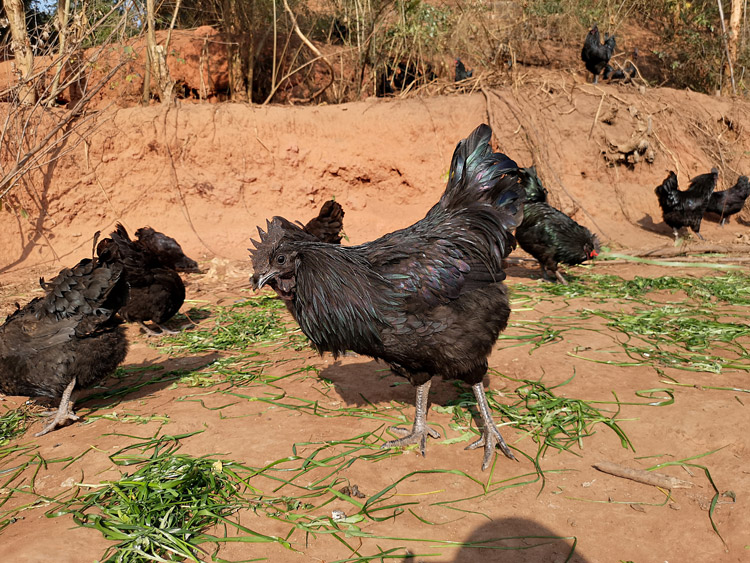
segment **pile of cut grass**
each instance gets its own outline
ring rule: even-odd
[[[216,307],[212,326],[183,331],[176,335],[166,337],[161,340],[159,348],[170,353],[197,353],[209,351],[243,350],[252,345],[281,338],[288,330],[279,313],[284,307],[280,300],[266,295],[262,295],[244,300],[227,307],[220,306]]]
[[[139,465],[138,469],[114,481],[103,482],[97,490],[67,501],[47,514],[52,517],[70,513],[77,525],[99,530],[105,538],[117,542],[103,555],[103,561],[121,563],[188,559],[196,562],[208,555],[200,545],[228,540],[210,534],[205,531],[221,525],[242,533],[231,540],[247,542],[276,542],[289,546],[282,539],[253,532],[228,517],[251,504],[245,493],[252,488],[237,473],[238,465],[232,461],[178,454],[179,440],[188,436],[165,436],[130,445],[109,456],[116,465]],[[140,454],[131,454],[132,450],[140,450]]]

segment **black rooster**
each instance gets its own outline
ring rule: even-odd
[[[303,230],[314,237],[319,241],[331,244],[339,244],[342,237],[344,210],[340,204],[334,200],[329,200],[324,203],[318,215],[302,226]]]
[[[702,218],[708,206],[711,195],[715,188],[718,177],[718,170],[714,167],[710,173],[699,175],[691,180],[689,188],[684,191],[679,191],[676,173],[671,170],[668,176],[655,190],[662,212],[665,223],[673,229],[675,241],[679,239],[679,231],[684,227],[690,227],[702,241],[700,230]]]
[[[122,264],[116,262],[109,264],[97,260],[85,259],[72,268],[66,268],[48,283],[40,279],[45,296],[36,298],[11,314],[0,328],[0,392],[13,395],[42,396],[61,400],[53,420],[35,436],[41,436],[68,421],[79,419],[73,412],[71,396],[74,390],[89,387],[111,374],[126,357],[127,343],[125,332],[115,314],[126,299],[128,290]]]
[[[179,272],[199,273],[200,270],[196,261],[186,256],[180,245],[175,239],[164,234],[149,227],[144,227],[137,230],[135,233],[138,243],[151,252],[158,256],[160,262],[163,266],[171,268]]]
[[[564,213],[543,202],[532,202],[524,204],[524,217],[515,234],[517,240],[522,249],[533,256],[539,263],[544,277],[553,274],[563,285],[568,283],[558,269],[558,263],[576,265],[598,256],[599,244],[597,237]]]
[[[459,82],[465,80],[473,76],[473,71],[468,71],[463,63],[459,57],[455,61],[455,82]]]
[[[722,227],[728,221],[729,217],[740,212],[744,206],[745,202],[750,194],[750,183],[747,176],[740,176],[737,182],[733,187],[721,192],[712,192],[706,211],[719,215]]]
[[[523,194],[519,179],[523,174],[507,156],[493,153],[490,147],[491,129],[483,124],[457,146],[453,156],[448,183],[444,194],[421,221],[368,243],[350,248],[313,242],[308,234],[279,216],[268,222],[267,233],[259,229],[261,238],[252,254],[254,273],[252,281],[256,290],[267,284],[277,292],[319,353],[327,350],[338,356],[348,350],[386,361],[395,373],[405,377],[417,388],[415,421],[412,430],[393,429],[404,437],[384,443],[383,448],[419,443],[423,455],[427,436],[438,437],[438,433],[426,425],[426,406],[432,376],[460,379],[472,385],[483,424],[482,436],[468,448],[484,447],[483,470],[488,466],[497,444],[506,456],[514,459],[493,421],[481,382],[488,369],[487,358],[500,332],[506,327],[510,311],[501,262],[514,246],[513,229],[521,222]]]
[[[636,64],[639,53],[637,47],[633,53],[632,59],[627,62],[626,66],[622,69],[615,69],[607,63],[603,73],[603,79],[611,81],[623,81],[626,83],[631,81],[637,75],[638,71]]]
[[[125,268],[125,274],[130,290],[128,299],[119,312],[124,319],[130,322],[137,322],[149,336],[160,334],[147,327],[145,321],[151,321],[158,326],[162,333],[176,333],[161,326],[178,312],[185,299],[185,286],[178,273],[161,261],[159,255],[153,252],[140,242],[131,240],[125,228],[119,223],[114,231],[110,234],[110,238],[102,240],[97,247],[97,253],[101,259],[106,261],[117,260],[121,261]]]
[[[595,85],[598,81],[598,77],[606,67],[615,50],[616,46],[615,35],[609,36],[605,33],[605,40],[603,44],[601,43],[599,30],[596,24],[587,34],[581,53],[581,58],[585,65],[587,70],[593,74]]]

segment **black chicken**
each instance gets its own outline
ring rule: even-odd
[[[606,67],[615,50],[616,46],[615,35],[610,36],[605,33],[605,40],[603,44],[601,43],[599,30],[596,24],[587,34],[581,53],[581,58],[585,65],[587,70],[593,74],[595,85],[598,81],[598,77]]]
[[[334,200],[329,200],[324,203],[318,215],[302,226],[303,230],[314,237],[319,241],[331,244],[339,244],[342,237],[344,210],[340,204]]]
[[[603,79],[611,81],[619,81],[630,82],[637,75],[638,71],[636,64],[638,56],[638,49],[636,48],[633,53],[632,59],[627,62],[626,66],[622,69],[615,69],[607,63],[603,73]]]
[[[467,70],[464,64],[459,57],[455,61],[455,82],[459,82],[465,80],[473,76],[473,71]]]
[[[525,202],[526,204],[534,202],[547,202],[547,196],[548,192],[537,175],[535,166],[534,166],[523,169],[526,175],[523,185],[525,193]]]
[[[665,223],[672,228],[676,242],[679,237],[679,231],[684,227],[690,227],[702,241],[703,239],[699,232],[703,216],[708,206],[711,195],[715,188],[718,177],[718,170],[714,167],[710,173],[699,175],[691,180],[689,188],[684,191],[679,191],[676,173],[671,171],[666,179],[655,190],[662,212]]]
[[[137,322],[149,336],[159,335],[144,323],[151,320],[164,333],[176,333],[162,325],[175,315],[185,300],[185,286],[178,273],[161,261],[160,256],[153,252],[138,240],[132,241],[124,227],[119,223],[114,231],[110,234],[110,238],[102,240],[97,247],[97,254],[104,261],[119,260],[123,263],[128,284],[130,288],[129,297],[118,313],[128,322]]]
[[[745,202],[750,194],[750,183],[747,176],[740,176],[737,182],[733,187],[721,192],[712,192],[706,211],[719,215],[722,227],[728,221],[729,217],[740,212],[744,206]]]
[[[386,361],[395,373],[405,377],[417,388],[415,421],[412,430],[393,429],[404,437],[384,443],[384,449],[418,442],[423,455],[427,436],[438,437],[438,433],[426,425],[426,406],[432,376],[461,379],[472,385],[483,424],[482,436],[468,448],[484,447],[483,470],[488,466],[496,445],[511,459],[515,459],[493,422],[482,384],[488,366],[487,359],[499,334],[507,325],[509,309],[501,262],[514,246],[513,229],[521,222],[523,191],[519,181],[523,174],[512,160],[490,149],[491,128],[483,124],[457,146],[453,156],[448,183],[444,194],[421,221],[368,243],[350,248],[312,242],[309,235],[279,216],[268,222],[268,233],[259,228],[261,238],[252,254],[254,273],[252,281],[256,290],[267,284],[275,290],[318,351],[331,351],[335,357],[349,350]]]
[[[534,257],[539,263],[544,277],[552,274],[563,284],[567,285],[567,281],[558,269],[558,264],[576,265],[598,256],[599,244],[597,237],[564,213],[543,202],[533,202],[524,204],[524,217],[515,234],[517,240],[522,249]]]
[[[45,296],[36,298],[11,314],[0,328],[0,392],[13,395],[42,396],[61,400],[53,420],[35,436],[43,435],[69,420],[77,421],[71,397],[74,390],[89,387],[113,372],[126,357],[127,343],[125,332],[115,314],[126,299],[128,290],[122,264],[116,262],[109,264],[97,260],[85,259],[72,268],[66,268],[48,283],[40,280]]]
[[[186,256],[180,245],[175,239],[164,234],[149,227],[144,227],[137,230],[135,233],[138,243],[157,256],[161,264],[178,272],[199,273],[200,270],[196,261]]]

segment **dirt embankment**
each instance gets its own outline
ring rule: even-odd
[[[119,220],[132,230],[146,224],[175,235],[192,255],[245,260],[249,236],[273,214],[304,220],[326,199],[334,196],[346,207],[346,228],[350,243],[361,242],[417,220],[434,202],[443,188],[454,144],[481,122],[490,121],[500,148],[522,165],[535,165],[558,206],[597,232],[606,245],[630,248],[670,245],[670,230],[663,224],[653,189],[672,170],[676,170],[682,186],[693,176],[718,165],[721,171],[719,190],[727,188],[748,168],[748,104],[665,88],[640,92],[634,86],[592,85],[563,73],[542,71],[515,88],[431,99],[377,99],[337,106],[301,107],[258,107],[230,104],[178,104],[173,107],[110,109],[97,116],[97,128],[90,137],[28,177],[15,188],[0,223],[0,272],[30,277],[29,267],[50,273],[90,252],[90,238],[95,230],[107,231]],[[729,244],[746,229],[734,219],[727,228],[705,221],[704,235],[711,242]]]

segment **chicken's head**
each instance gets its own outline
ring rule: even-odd
[[[296,264],[298,257],[298,252],[295,246],[295,241],[308,240],[309,236],[299,227],[279,216],[267,222],[267,232],[258,227],[260,241],[251,240],[256,248],[250,250],[254,273],[250,280],[255,290],[259,290],[266,285],[274,289],[281,298],[288,301],[294,298],[296,283]]]

